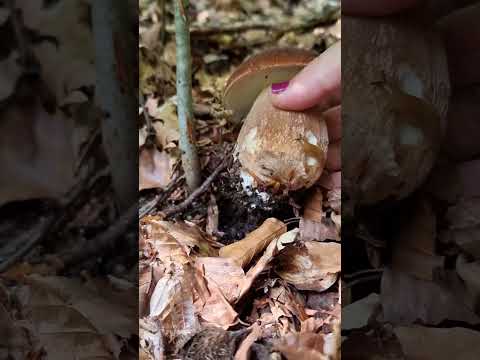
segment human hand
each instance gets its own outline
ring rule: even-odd
[[[341,167],[341,52],[341,43],[337,42],[314,60],[291,80],[292,81],[272,85],[272,103],[277,107],[286,110],[299,111],[315,107],[324,112],[324,116],[327,124],[330,144],[327,156],[326,168],[332,171],[338,171]]]

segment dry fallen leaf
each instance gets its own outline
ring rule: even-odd
[[[22,308],[28,309],[28,319],[31,323],[31,328],[48,354],[48,359],[62,359],[74,357],[85,358],[111,359],[112,355],[119,356],[122,346],[122,339],[128,338],[137,332],[137,322],[135,318],[137,314],[136,289],[125,291],[114,290],[103,282],[95,282],[83,283],[78,280],[55,276],[45,277],[33,275],[26,278],[26,285],[22,286],[20,301]]]
[[[425,359],[448,360],[452,359],[461,360],[473,360],[478,358],[478,345],[480,341],[480,332],[465,328],[453,327],[455,328],[436,328],[417,326],[410,326],[406,327],[398,327],[394,329],[395,334],[398,338],[407,359]]]
[[[286,225],[278,219],[273,218],[269,218],[259,227],[250,233],[243,239],[237,242],[231,244],[220,249],[219,254],[222,257],[227,257],[231,258],[242,267],[246,267],[256,255],[260,253],[275,239],[286,232]]]
[[[320,188],[317,187],[311,190],[312,191],[311,196],[304,206],[304,211],[303,218],[312,221],[321,222],[324,215],[323,208],[322,210],[323,204],[323,194]]]
[[[285,248],[288,244],[292,244],[297,239],[298,235],[298,227],[286,233],[282,234],[279,238],[274,241],[271,241],[260,258],[258,260],[255,265],[250,268],[246,274],[246,278],[244,282],[237,302],[247,293],[251,286],[253,282],[257,277],[267,266],[278,253]]]
[[[209,278],[209,280],[214,282],[220,289],[225,298],[232,304],[238,298],[240,294],[240,290],[243,286],[245,279],[245,274],[242,268],[231,259],[230,258],[212,257],[199,257],[195,259],[195,266],[200,274]]]
[[[251,328],[251,332],[247,336],[241,343],[236,352],[233,360],[249,360],[250,350],[252,344],[260,338],[262,334],[262,326],[257,323],[254,323]]]
[[[313,242],[315,241],[307,242],[301,247],[291,247],[278,256],[275,271],[281,278],[294,285],[297,289],[304,290],[324,291],[334,284],[341,269],[341,245],[337,243]]]
[[[139,161],[139,190],[155,188],[159,188],[161,189],[165,187],[170,183],[173,172],[173,166],[175,161],[168,153],[159,151],[155,148],[150,148],[144,147],[140,150]]]
[[[437,325],[445,319],[463,321],[474,324],[480,322],[480,318],[462,302],[462,299],[450,289],[439,285],[431,281],[420,280],[406,274],[389,269],[385,269],[383,273],[381,284],[381,292],[380,296],[385,320],[394,324],[410,324],[418,320],[422,321],[426,324]]]
[[[399,230],[398,236],[395,240],[396,244],[402,248],[415,250],[430,255],[436,255],[436,239],[437,235],[436,231],[437,225],[436,216],[429,201],[425,199],[420,199],[415,204],[408,222],[402,226]]]
[[[342,330],[346,330],[357,329],[367,326],[370,318],[379,304],[380,304],[380,299],[378,294],[373,293],[368,296],[354,302],[348,305],[343,307],[342,312],[342,320],[341,324]]]
[[[306,360],[331,360],[332,349],[330,349],[334,334],[332,333],[327,335],[323,334],[309,333],[291,333],[281,339],[275,346],[288,360],[295,360],[299,359]]]
[[[473,197],[459,200],[457,203],[449,208],[446,214],[446,219],[449,223],[451,229],[458,229],[469,228],[474,227],[480,225],[480,197]]]
[[[73,142],[74,126],[73,122],[59,111],[52,115],[46,112],[38,100],[33,99],[29,107],[11,106],[7,107],[0,112],[0,166],[2,170],[0,177],[0,205],[9,201],[44,198],[61,199],[74,184],[75,175],[74,170],[75,158]]]

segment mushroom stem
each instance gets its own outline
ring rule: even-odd
[[[176,75],[177,107],[180,136],[180,149],[182,153],[182,164],[186,179],[190,192],[194,191],[200,184],[200,168],[198,156],[195,144],[195,137],[192,98],[191,63],[190,39],[188,13],[187,10],[189,4],[189,0],[174,0],[176,37]]]

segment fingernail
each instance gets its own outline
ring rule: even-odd
[[[273,83],[271,86],[271,90],[273,94],[278,94],[284,92],[287,88],[289,84],[289,81],[282,81],[284,82],[277,83]]]

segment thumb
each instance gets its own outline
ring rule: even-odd
[[[276,84],[272,84],[271,89],[272,102],[274,106],[284,110],[301,111],[316,106],[323,110],[327,109],[340,104],[341,94],[341,43],[339,41],[324,52],[310,63],[289,82]]]

